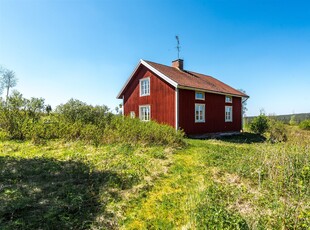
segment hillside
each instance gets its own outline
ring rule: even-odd
[[[305,120],[310,119],[310,113],[300,113],[298,114],[277,115],[269,115],[273,118],[284,123],[289,124],[290,121],[293,116],[294,116],[295,120],[295,122],[299,123]],[[250,117],[245,117],[245,121],[246,123],[250,123],[253,119],[256,116],[248,116]]]
[[[45,229],[49,228],[68,229],[175,229],[210,229],[214,228],[241,229],[307,229],[310,223],[310,193],[309,189],[310,179],[309,159],[310,133],[293,128],[288,142],[275,144],[265,143],[254,135],[247,134],[221,140],[187,140],[188,147],[179,149],[151,146],[120,144],[112,144],[95,147],[81,142],[48,141],[42,145],[35,145],[30,142],[4,141],[0,142],[0,229]]]

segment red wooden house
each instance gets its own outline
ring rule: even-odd
[[[186,134],[200,134],[220,132],[239,132],[242,128],[242,98],[249,97],[241,92],[210,76],[186,70],[183,69],[183,60],[179,59],[172,62],[172,67],[148,61],[141,60],[121,90],[116,98],[123,99],[123,114],[132,117],[138,117],[143,121],[154,120],[158,122],[167,124],[178,129],[183,129]]]

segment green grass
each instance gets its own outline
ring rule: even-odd
[[[187,147],[178,150],[162,147],[151,147],[117,144],[96,147],[78,142],[69,142],[49,141],[42,145],[35,145],[30,142],[16,142],[10,141],[0,142],[0,229],[308,229],[310,225],[310,132],[293,128],[289,130],[289,142],[273,144],[266,142],[263,137],[247,134],[216,140],[187,140]]]
[[[85,229],[98,227],[111,229],[118,228],[118,223],[122,216],[122,210],[128,201],[148,190],[155,179],[165,173],[170,161],[171,150],[160,147],[153,147],[145,148],[126,145],[109,145],[96,148],[90,145],[85,145],[81,142],[64,143],[54,141],[42,146],[36,146],[29,142],[19,142],[8,141],[0,143],[0,229]]]
[[[310,225],[310,195],[309,191],[310,177],[309,165],[310,159],[310,133],[291,130],[290,142],[277,144],[265,143],[260,136],[245,134],[233,137],[228,137],[222,140],[188,140],[188,147],[173,155],[173,163],[169,170],[168,174],[158,180],[152,189],[148,192],[146,197],[137,201],[128,209],[125,220],[122,225],[122,229],[268,229],[307,229]]]

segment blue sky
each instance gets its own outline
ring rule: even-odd
[[[159,0],[155,1],[83,0],[0,0],[0,65],[15,71],[18,81],[17,89],[26,97],[42,97],[53,107],[74,98],[95,105],[106,105],[113,109],[122,101],[116,99],[117,94],[141,58],[168,65],[177,57],[175,35],[179,35],[181,44],[181,56],[184,60],[185,69],[211,75],[238,89],[243,88],[250,96],[247,115],[257,115],[262,108],[268,114],[284,114],[310,112],[310,1],[288,0],[235,0],[175,1]]]

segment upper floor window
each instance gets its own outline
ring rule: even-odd
[[[232,103],[232,96],[226,96],[225,98],[225,102],[228,103]]]
[[[195,99],[198,100],[204,100],[205,98],[205,93],[203,92],[195,92]]]
[[[140,96],[145,96],[150,95],[150,78],[142,78],[144,79],[140,79]]]
[[[195,104],[195,121],[196,123],[201,122],[205,122],[205,104]]]
[[[232,122],[232,106],[225,106],[225,122]]]
[[[150,105],[142,105],[144,106],[140,106],[139,109],[139,116],[141,121],[150,121],[151,113]]]

